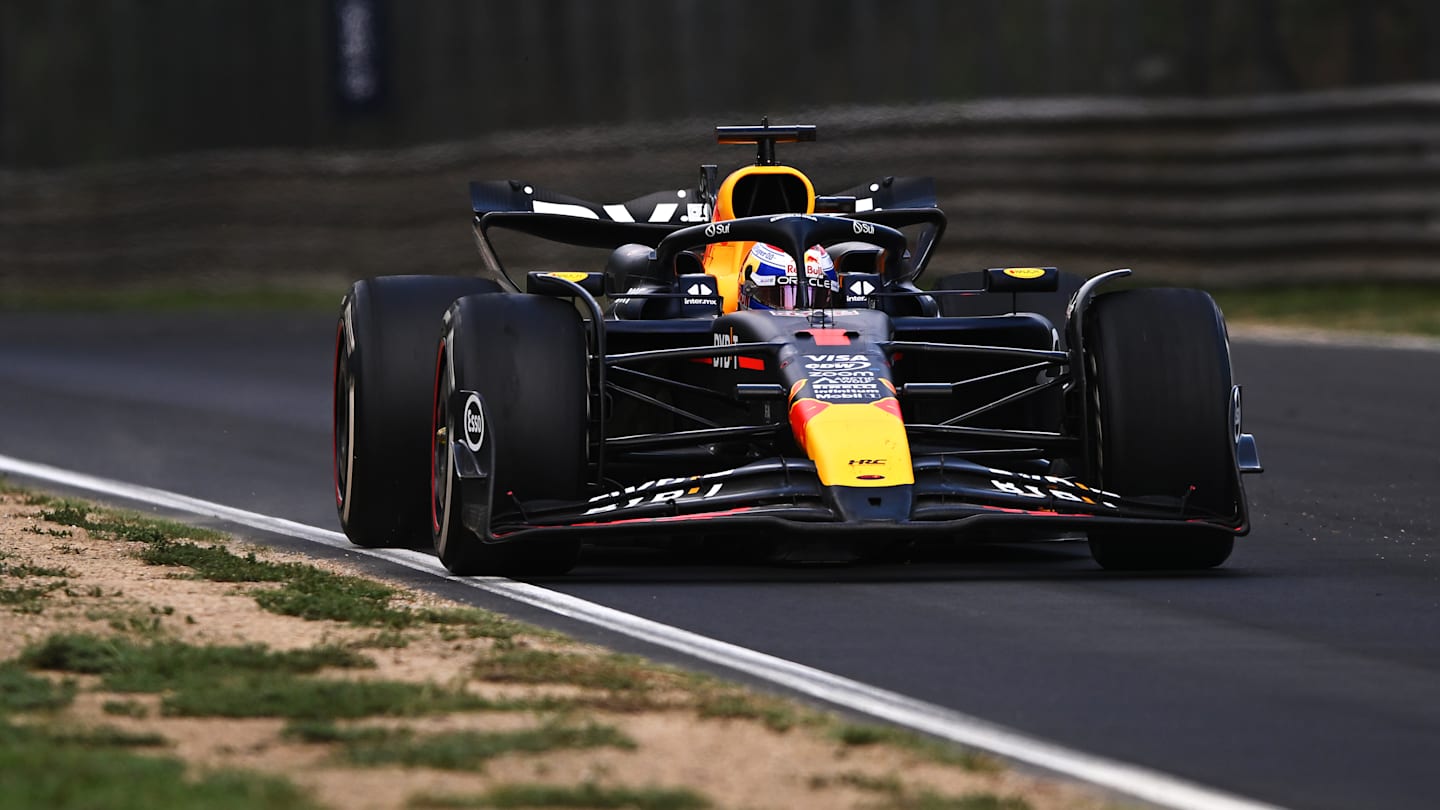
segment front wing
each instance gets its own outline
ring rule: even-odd
[[[898,532],[953,535],[956,539],[1025,539],[1092,530],[1222,531],[1240,536],[1248,532],[1248,515],[1209,515],[1187,506],[1184,497],[1135,499],[1089,487],[1069,479],[1003,470],[952,457],[921,457],[914,462],[915,484],[882,488],[827,487],[821,483],[813,463],[804,459],[776,458],[754,462],[735,469],[692,476],[659,479],[590,498],[584,503],[549,505],[538,508],[518,504],[515,511],[494,515],[488,527],[470,526],[491,543],[577,533],[596,541],[650,535],[721,534],[763,529],[781,532],[890,535]]]

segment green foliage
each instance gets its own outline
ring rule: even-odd
[[[635,743],[614,727],[594,724],[579,726],[549,724],[531,729],[497,732],[461,731],[419,735],[407,729],[366,730],[343,742],[340,757],[346,762],[360,766],[394,765],[452,770],[478,770],[487,760],[510,753],[542,753],[555,750],[611,747],[633,751]]]
[[[786,732],[802,721],[795,707],[786,701],[762,697],[741,691],[712,689],[703,692],[699,695],[696,708],[699,715],[704,718],[758,720],[774,731]]]
[[[134,735],[110,729],[53,732],[36,726],[13,726],[0,721],[0,773],[4,773],[4,789],[0,791],[0,810],[90,808],[113,810],[192,810],[247,810],[261,806],[270,810],[307,810],[317,806],[286,780],[229,770],[188,779],[184,764],[173,758],[135,755],[124,748],[163,744],[165,740],[153,735]]]
[[[589,782],[576,787],[530,784],[511,784],[498,786],[479,796],[423,796],[412,799],[409,806],[418,810],[440,810],[444,808],[586,808],[590,810],[703,810],[713,806],[709,799],[689,789],[602,787]]]
[[[1250,322],[1319,328],[1404,333],[1440,336],[1440,284],[1412,283],[1318,283],[1302,285],[1267,286],[1211,290],[1230,322]]]
[[[19,660],[31,668],[100,675],[106,688],[124,692],[156,692],[169,689],[202,689],[220,686],[233,680],[250,676],[312,673],[327,667],[354,668],[373,667],[373,662],[351,650],[334,646],[323,646],[302,650],[272,652],[263,645],[225,646],[194,646],[174,641],[158,641],[142,645],[124,638],[104,638],[88,634],[56,634],[26,649]]]
[[[23,563],[21,564],[0,564],[0,574],[17,578],[40,577],[53,577],[62,578],[75,576],[74,572],[64,567],[52,567]]]
[[[809,784],[812,789],[823,789],[837,784],[861,790],[895,796],[904,795],[904,787],[899,778],[892,774],[882,777],[871,776],[862,772],[851,771],[832,777],[820,775],[812,777]]]
[[[68,529],[43,529],[38,526],[25,526],[21,530],[28,535],[39,535],[48,536],[48,538],[72,538],[76,534]]]
[[[335,574],[308,564],[260,560],[254,552],[238,555],[218,543],[224,534],[115,510],[100,509],[80,501],[35,495],[32,504],[43,506],[42,516],[46,521],[82,528],[100,536],[145,544],[139,555],[147,564],[188,568],[204,579],[223,582],[279,582],[282,587],[255,593],[256,603],[270,612],[313,620],[343,621],[354,625],[401,629],[429,623],[459,629],[467,636],[509,639],[522,632],[558,638],[484,610],[468,608],[410,610],[390,606],[396,589],[368,579]],[[38,597],[32,590],[13,593],[10,603],[34,606]],[[214,541],[207,545],[190,542],[187,538]],[[4,592],[0,592],[0,603],[5,602]]]
[[[1022,797],[1002,797],[987,793],[974,793],[957,796],[950,796],[927,791],[916,794],[906,794],[892,798],[889,803],[880,806],[886,810],[1031,810],[1031,804]]]
[[[881,777],[871,776],[857,770],[832,776],[816,775],[809,780],[810,788],[818,790],[839,785],[882,795],[884,802],[867,806],[879,810],[1031,810],[1028,801],[1018,797],[1000,797],[987,793],[971,793],[958,796],[951,796],[927,790],[916,792],[908,790],[900,778],[892,774]]]
[[[165,714],[182,716],[277,717],[305,720],[350,719],[375,716],[411,716],[461,711],[530,709],[533,705],[522,701],[498,702],[437,685],[389,681],[350,681],[304,678],[277,673],[225,680],[207,688],[200,684],[188,684],[162,700],[162,710]]]
[[[10,712],[62,709],[72,703],[76,690],[73,682],[67,681],[58,684],[47,678],[30,674],[12,662],[0,666],[0,716]]]
[[[1000,771],[1000,765],[993,757],[925,736],[899,727],[846,723],[832,728],[831,737],[848,747],[860,747],[883,744],[901,747],[932,761],[943,764],[959,766],[969,771],[991,773]]]
[[[283,587],[258,593],[254,596],[261,607],[277,614],[297,616],[305,619],[345,621],[354,624],[397,628],[411,626],[423,618],[411,611],[390,608],[389,602],[396,590],[371,580],[335,574],[302,563],[281,563],[259,560],[254,553],[238,555],[219,545],[202,546],[194,543],[159,540],[148,544],[139,556],[149,564],[188,567],[205,579],[224,582],[281,582]]]
[[[138,733],[107,726],[90,728],[64,729],[47,730],[48,740],[55,743],[92,748],[105,748],[152,747],[168,745],[169,741],[161,734],[150,732]]]
[[[420,620],[413,611],[392,608],[389,603],[395,592],[392,588],[371,580],[333,574],[312,567],[304,572],[287,580],[282,588],[255,593],[257,604],[270,612],[313,620],[345,621],[355,625],[400,628],[412,626]]]
[[[639,658],[614,654],[597,656],[526,649],[496,650],[480,658],[471,669],[475,676],[486,681],[539,684],[564,684],[615,691],[643,691],[649,688],[647,680],[648,666]]]
[[[52,591],[65,587],[63,582],[30,586],[17,586],[9,588],[0,588],[0,605],[10,606],[16,613],[40,613],[44,607],[43,598]]]
[[[362,649],[366,648],[377,649],[402,649],[410,645],[410,639],[402,631],[395,629],[384,629],[362,640],[350,643],[352,648]]]
[[[202,546],[194,543],[165,539],[150,543],[140,552],[140,559],[150,565],[189,567],[204,579],[221,582],[263,582],[282,581],[294,575],[294,570],[303,567],[295,564],[280,564],[258,560],[253,552],[241,557],[218,545]]]
[[[519,634],[524,634],[556,640],[565,639],[561,634],[530,627],[495,613],[475,608],[461,607],[455,608],[422,609],[415,612],[422,623],[461,628],[469,638],[481,638],[510,639]]]
[[[341,719],[374,716],[408,716],[455,711],[522,710],[552,711],[568,707],[566,700],[550,699],[493,701],[458,690],[434,685],[386,681],[344,681],[302,677],[326,668],[372,668],[371,660],[343,646],[321,646],[303,650],[271,651],[262,645],[228,646],[195,646],[167,640],[141,644],[125,638],[104,638],[87,634],[56,634],[26,649],[19,660],[31,668],[97,675],[107,689],[123,692],[166,693],[160,706],[165,714],[187,716],[272,717],[315,719]]]
[[[35,496],[35,505],[46,505],[40,516],[46,521],[84,529],[93,535],[122,541],[151,543],[180,538],[218,539],[224,536],[214,531],[187,526],[177,522],[142,516],[136,513],[97,508],[81,501]]]
[[[389,739],[393,733],[391,729],[357,726],[340,726],[332,719],[295,719],[288,723],[282,732],[285,737],[301,742],[315,744],[327,744]]]
[[[154,807],[236,810],[253,807],[301,810],[316,806],[286,781],[264,776],[240,772],[223,772],[187,779],[184,765],[176,759],[136,755],[123,749],[164,745],[166,740],[155,734],[135,734],[105,727],[82,730],[53,730],[34,725],[16,726],[0,722],[0,773],[5,773],[4,790],[0,790],[0,810],[27,808],[82,808],[103,807],[109,810],[149,810]]]
[[[107,714],[137,718],[146,718],[149,714],[149,710],[145,705],[137,701],[131,700],[118,701],[113,699],[103,702],[102,709]]]

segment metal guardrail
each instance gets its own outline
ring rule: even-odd
[[[1440,84],[1215,101],[1075,99],[812,110],[784,117],[820,125],[820,142],[788,148],[780,157],[810,171],[823,191],[890,174],[933,174],[952,225],[936,266],[960,270],[1016,262],[1056,264],[1088,274],[1122,264],[1155,275],[1217,285],[1322,278],[1426,278],[1440,281]],[[468,142],[382,152],[224,152],[53,172],[0,172],[0,281],[12,285],[148,278],[211,281],[305,276],[348,278],[399,272],[466,273],[475,261],[466,233],[465,180],[511,176],[606,203],[690,182],[699,162],[735,165],[749,156],[711,143],[712,121],[687,120],[669,124],[503,133]]]

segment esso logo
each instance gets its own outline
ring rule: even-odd
[[[478,452],[482,448],[485,432],[485,423],[484,416],[480,401],[477,395],[471,394],[467,399],[462,410],[462,423],[461,438],[465,445],[473,452]]]

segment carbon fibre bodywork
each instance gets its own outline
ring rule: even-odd
[[[1107,491],[1096,423],[1097,394],[1087,382],[1086,310],[1101,285],[1130,272],[1114,270],[1060,294],[1052,267],[990,270],[977,290],[922,290],[917,283],[945,229],[930,180],[892,177],[821,198],[807,184],[771,195],[784,206],[806,193],[804,211],[749,210],[716,195],[740,185],[733,176],[717,187],[715,168],[706,166],[696,188],[659,192],[619,205],[598,205],[512,181],[471,184],[475,231],[486,275],[511,293],[574,299],[588,333],[587,495],[578,501],[528,500],[494,490],[494,434],[474,443],[449,435],[463,525],[485,543],[521,543],[577,534],[592,542],[627,542],[640,535],[712,535],[763,529],[778,536],[1030,538],[1096,530],[1244,535],[1250,527],[1241,472],[1260,472],[1253,438],[1242,431],[1238,385],[1228,392],[1233,443],[1223,493],[1207,492],[1208,509],[1191,500],[1196,487],[1174,492]],[[812,244],[836,247],[846,308],[787,311],[736,310],[707,263],[715,246],[747,242],[770,243],[798,258]],[[496,228],[612,252],[605,268],[507,275],[490,242]],[[943,297],[1011,297],[1016,293],[1057,295],[1049,315],[1019,310],[997,315],[957,315]],[[483,395],[458,389],[448,412],[486,411]],[[732,218],[710,219],[720,209]]]

